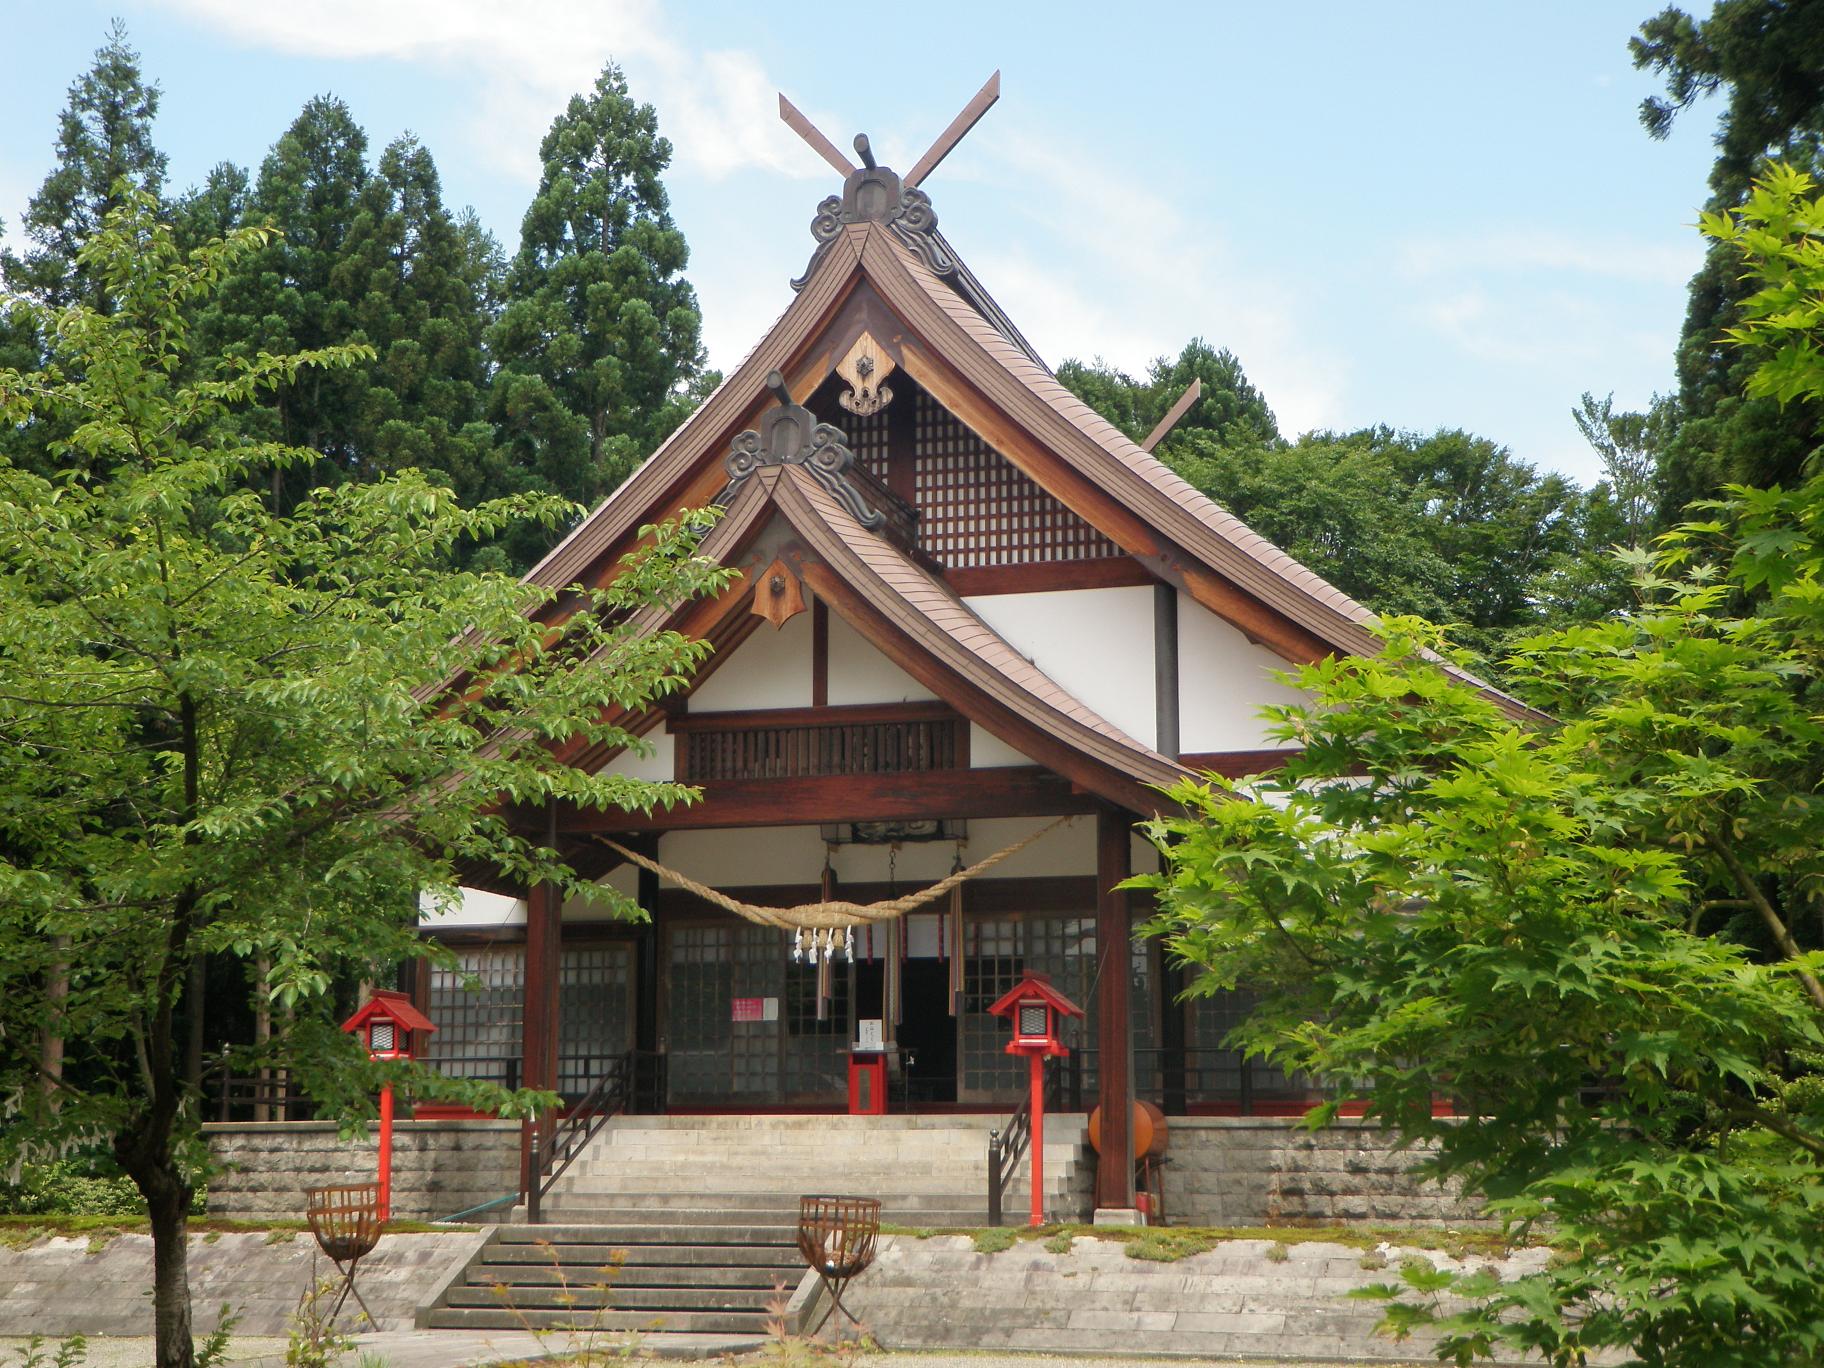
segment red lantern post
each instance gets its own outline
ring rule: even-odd
[[[412,1032],[434,1032],[435,1025],[417,1009],[405,993],[379,989],[343,1024],[342,1030],[357,1035],[374,1060],[410,1058]],[[392,1164],[393,1092],[389,1082],[382,1087],[379,1100],[380,1126],[378,1161],[379,1214],[382,1221],[390,1217]]]
[[[1031,1119],[1031,1191],[1030,1226],[1043,1225],[1044,1061],[1049,1056],[1066,1056],[1069,1050],[1061,1041],[1062,1017],[1084,1017],[1083,1009],[1052,987],[1047,975],[1028,969],[1023,980],[990,1007],[991,1014],[1010,1018],[1014,1032],[1005,1052],[1028,1057]]]

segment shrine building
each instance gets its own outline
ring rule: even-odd
[[[1134,928],[1147,910],[1116,886],[1157,859],[1133,826],[1166,805],[1160,789],[1199,771],[1241,776],[1280,764],[1259,711],[1300,697],[1275,673],[1334,654],[1375,652],[1370,613],[1193,488],[1137,444],[1067,390],[946,239],[921,182],[974,120],[969,110],[909,173],[851,161],[799,117],[794,122],[844,180],[815,210],[812,251],[779,319],[700,408],[526,577],[541,586],[604,582],[649,523],[716,501],[726,510],[702,549],[740,574],[722,594],[652,620],[714,645],[690,688],[625,721],[649,753],[585,751],[572,764],[697,786],[702,801],[649,813],[552,810],[545,829],[575,865],[635,898],[650,919],[634,925],[531,889],[473,889],[460,907],[426,914],[423,930],[455,950],[462,972],[423,969],[414,999],[438,1026],[426,1054],[443,1071],[582,1097],[615,1061],[632,1061],[635,1109],[680,1113],[848,1111],[857,1054],[884,1064],[884,1104],[895,1111],[1008,1110],[1023,1094],[1025,1063],[1005,1053],[1008,1025],[987,1009],[1034,968],[1086,1011],[1058,1068],[1063,1104],[1124,1116],[1136,1095],[1177,1114],[1301,1111],[1311,1090],[1220,1045],[1247,1003],[1238,993],[1179,1001],[1180,976]],[[998,855],[996,862],[898,917],[808,933],[729,910],[894,901]]]

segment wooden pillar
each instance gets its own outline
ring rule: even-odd
[[[535,883],[528,887],[522,1021],[520,1087],[556,1090],[557,1043],[559,1027],[558,996],[558,971],[561,943],[561,897],[549,884]],[[546,844],[555,848],[555,807],[547,812]],[[529,1152],[532,1123],[528,1122],[522,1133],[522,1153]],[[538,1119],[548,1132],[550,1117],[548,1113]]]
[[[1130,817],[1124,812],[1104,810],[1097,816],[1097,1036],[1098,1102],[1101,1112],[1097,1183],[1100,1209],[1132,1210],[1135,1205],[1131,1124],[1133,1102],[1130,1015],[1131,935],[1127,894],[1115,887],[1131,874]]]
[[[637,875],[637,899],[649,918],[638,930],[635,951],[635,1010],[634,1035],[636,1092],[635,1100],[641,1110],[658,1114],[665,1110],[662,1082],[663,1075],[658,1056],[660,1049],[658,1002],[659,988],[659,935],[656,921],[660,878],[642,867]],[[650,854],[657,859],[657,842],[655,838]]]
[[[1165,583],[1155,583],[1154,588],[1154,645],[1156,724],[1156,750],[1175,761],[1181,752],[1178,604],[1176,587]]]

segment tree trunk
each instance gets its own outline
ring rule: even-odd
[[[171,1152],[168,1134],[164,1143],[150,1142],[144,1131],[122,1134],[115,1140],[116,1156],[147,1203],[154,1256],[153,1302],[156,1368],[194,1368],[191,1305],[187,1274],[187,1220],[193,1191]]]
[[[198,955],[189,966],[187,984],[188,1012],[185,1069],[185,1081],[192,1096],[200,1093],[202,1079],[205,1036],[205,1006],[207,963],[205,957]]]
[[[159,1183],[160,1196],[147,1195],[155,1258],[154,1297],[155,1361],[157,1368],[193,1368],[194,1358],[191,1303],[187,1274],[187,1219],[191,1197],[190,1187],[172,1165],[167,1165],[168,1181]]]
[[[61,1104],[59,1083],[63,1076],[65,1053],[62,1019],[65,1002],[69,991],[69,967],[67,959],[70,942],[69,936],[60,935],[53,938],[54,959],[47,973],[45,989],[48,1012],[48,1020],[41,1041],[42,1082],[50,1108],[55,1111]]]
[[[277,1109],[267,1100],[267,1091],[274,1077],[273,1072],[264,1063],[265,1052],[272,1036],[272,1015],[270,1001],[270,984],[271,962],[268,955],[260,954],[256,961],[254,1039],[262,1061],[258,1074],[254,1115],[256,1123],[289,1118],[276,1113]]]

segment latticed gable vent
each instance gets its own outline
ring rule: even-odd
[[[914,502],[920,513],[920,542],[924,550],[948,568],[969,568],[1102,559],[1121,555],[1119,548],[1040,486],[922,391],[917,394]]]
[[[914,404],[914,470],[910,499],[920,514],[919,539],[920,548],[948,569],[966,569],[1119,558],[1119,548],[995,450],[927,394],[907,384],[897,402]],[[890,484],[889,430],[893,412],[889,407],[866,417],[833,411],[830,419],[840,425],[859,464],[883,484]]]

